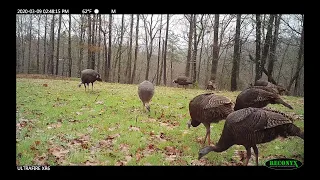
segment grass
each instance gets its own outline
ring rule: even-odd
[[[135,165],[158,165],[162,166],[171,165],[239,165],[241,158],[240,154],[246,149],[242,146],[236,145],[221,153],[212,152],[200,160],[196,160],[205,135],[205,129],[203,125],[188,129],[186,124],[190,117],[188,110],[188,102],[197,95],[206,92],[205,90],[176,88],[157,86],[151,104],[151,113],[145,112],[137,94],[137,85],[98,82],[94,83],[94,90],[84,91],[84,87],[78,88],[79,80],[71,79],[43,79],[25,78],[17,75],[16,94],[17,114],[16,119],[17,127],[16,160],[18,165]],[[259,151],[259,164],[262,165],[271,158],[278,157],[294,158],[304,162],[304,141],[297,137],[291,137],[283,140],[277,139],[269,143],[258,145]],[[280,105],[269,105],[269,106],[293,115],[304,116],[303,98],[284,96],[283,99],[293,106],[295,110],[291,110]],[[216,124],[212,124],[211,139],[216,143],[220,137],[225,120]],[[220,91],[216,94],[227,96],[234,101],[239,92]],[[304,128],[304,120],[298,120],[294,122],[300,128]],[[254,156],[251,157],[250,164],[254,164]]]

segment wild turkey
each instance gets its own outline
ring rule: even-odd
[[[261,108],[265,107],[269,104],[281,104],[293,110],[292,106],[287,103],[283,101],[279,95],[266,90],[259,88],[255,88],[254,86],[244,90],[237,96],[235,105],[234,109],[235,111],[241,109],[249,107]]]
[[[276,85],[267,81],[263,80],[259,79],[261,80],[257,80],[254,85],[255,86],[264,86],[273,88],[276,92],[277,90],[277,94],[282,95],[286,94],[289,92],[284,87],[280,85]]]
[[[215,90],[216,89],[216,85],[213,81],[209,81],[207,86],[206,89],[207,90]]]
[[[202,123],[206,128],[206,135],[203,144],[205,144],[206,139],[208,136],[208,143],[210,146],[210,124],[213,123],[217,123],[221,120],[225,119],[233,110],[234,105],[229,98],[222,96],[216,95],[213,93],[204,93],[206,94],[201,94],[195,97],[190,101],[189,106],[189,111],[191,119],[188,123],[188,128],[190,128],[191,124],[194,128],[198,126]]]
[[[286,138],[288,136],[297,136],[304,139],[304,133],[297,126],[293,124],[293,118],[281,112],[265,108],[251,108],[251,107],[236,111],[230,114],[226,119],[222,133],[222,134],[218,142],[215,146],[209,146],[202,148],[199,152],[198,160],[207,154],[212,151],[217,152],[221,152],[225,151],[235,144],[239,145],[243,145],[246,149],[247,153],[246,162],[243,164],[246,166],[251,156],[251,146],[253,149],[255,154],[256,160],[256,165],[258,165],[258,149],[256,145],[269,142],[275,139],[279,136]]]
[[[138,93],[139,97],[142,102],[144,107],[148,110],[149,113],[150,111],[150,105],[149,103],[152,98],[154,94],[154,85],[150,82],[146,80],[142,82],[141,82],[138,87]]]
[[[91,83],[92,85],[92,89],[93,91],[93,83],[96,81],[102,81],[102,80],[99,73],[96,71],[92,69],[86,69],[82,71],[81,72],[81,81],[78,86],[80,87],[82,83],[83,85],[84,83],[85,90],[86,92],[86,83],[88,86],[89,89],[89,83]]]
[[[173,83],[178,83],[176,84],[181,85],[186,88],[187,85],[192,84],[194,83],[191,82],[187,80],[189,79],[185,76],[180,76],[175,80],[173,80]]]

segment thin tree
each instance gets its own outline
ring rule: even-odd
[[[120,80],[120,76],[121,64],[121,59],[122,51],[121,53],[123,40],[124,28],[124,14],[122,14],[121,26],[121,30],[120,41],[118,51],[119,55],[118,53],[118,77],[117,81],[119,84]]]
[[[162,42],[163,40],[162,45],[162,50],[161,54],[162,58],[161,59],[160,74],[159,77],[160,75],[159,81],[161,82],[163,70],[164,62],[164,53],[165,45],[165,41],[163,38]]]
[[[236,91],[237,89],[237,85],[239,78],[239,73],[240,55],[240,30],[241,14],[237,14],[236,27],[235,41],[234,48],[234,52],[233,63],[231,75],[231,91]]]
[[[27,70],[28,75],[30,72],[31,56],[31,52],[32,36],[32,14],[30,14],[29,19],[30,17],[29,26],[29,50],[28,55]]]
[[[189,27],[188,42],[188,49],[187,58],[186,65],[185,76],[189,77],[190,75],[190,68],[191,58],[192,46],[192,42],[193,28],[194,30],[193,25],[193,16],[191,13],[189,23],[190,23]],[[188,20],[187,16],[185,16],[187,19]]]
[[[261,67],[263,71],[267,76],[269,74],[266,72],[265,71],[265,65],[271,43],[272,39],[272,31],[273,27],[274,15],[272,14],[270,14],[269,23],[268,21],[267,31],[264,47],[262,52],[261,63]],[[262,77],[257,78],[259,79]]]
[[[169,14],[167,14],[167,21],[166,34],[165,43],[165,47],[163,59],[164,59],[163,65],[163,69],[164,77],[163,76],[164,80],[164,83],[165,87],[167,83],[166,68],[167,70],[166,66],[166,62],[167,46],[168,37],[169,23]]]
[[[83,59],[84,47],[84,43],[83,41],[86,28],[84,28],[84,23],[85,19],[83,14],[81,14],[80,19],[81,20],[80,25],[80,33],[79,48],[80,46],[79,52],[78,69],[78,74],[77,72],[78,77],[80,77],[83,66]]]
[[[38,38],[37,43],[37,51],[36,64],[37,72],[39,75],[40,71],[39,66],[40,52],[40,25],[41,15],[39,15],[38,24],[38,36],[37,40]]]
[[[211,79],[214,83],[216,80],[217,69],[218,63],[219,54],[218,39],[219,23],[219,14],[215,14],[214,29],[214,34],[213,51],[212,63],[211,72],[211,76],[210,81]]]
[[[201,38],[201,44],[199,57],[199,61],[197,75],[197,81],[199,82],[201,67],[202,54],[203,50],[204,43],[203,43],[205,31],[207,22],[207,20],[206,18],[205,25],[203,24],[202,17],[200,22],[201,24],[201,29],[202,33]],[[203,18],[203,15],[202,16]]]
[[[101,47],[101,31],[98,31],[98,55],[97,59],[98,57],[97,62],[98,60],[97,67],[98,72],[100,69],[100,61]],[[101,20],[102,22],[101,18],[101,14],[99,14],[98,19],[99,23],[99,27],[97,24],[97,28],[98,30],[98,26],[100,30],[101,26]]]
[[[53,76],[54,72],[54,65],[53,61],[54,57],[54,32],[55,16],[54,18],[55,14],[52,15],[51,28],[50,43],[50,54],[49,61],[48,65],[49,64],[50,74],[52,74]]]
[[[160,16],[160,26],[159,24],[160,28],[159,37],[158,54],[157,64],[156,79],[156,84],[158,85],[160,84],[159,71],[160,65],[160,61],[161,45],[161,41],[162,25],[162,13]]]
[[[56,63],[55,75],[58,75],[59,59],[59,53],[60,39],[61,24],[62,16],[62,14],[60,14],[59,17],[58,33],[57,40],[57,48]]]
[[[255,81],[259,80],[262,76],[262,70],[260,57],[261,53],[261,23],[260,14],[256,14],[256,56],[255,54],[256,58],[256,66],[255,70],[256,72],[255,77]]]
[[[97,15],[93,14],[92,23],[92,35],[91,42],[92,40],[91,45],[91,59],[90,68],[93,69],[94,69],[95,65],[95,43],[96,39],[95,41],[96,38],[95,34],[96,28],[95,29],[96,16]]]
[[[87,68],[91,68],[91,62],[92,58],[91,60],[92,52],[92,45],[91,47],[92,39],[91,41],[92,37],[92,32],[90,31],[92,31],[91,27],[92,29],[91,22],[91,16],[92,15],[88,14],[88,55]]]
[[[69,34],[68,41],[68,53],[69,67],[68,65],[69,69],[69,77],[73,76],[72,75],[71,72],[72,74],[72,64],[71,49],[71,14],[69,14],[69,29],[68,34],[69,32],[68,36]]]
[[[111,55],[112,51],[111,48],[112,28],[112,14],[109,14],[109,39],[108,52],[108,56],[106,64],[105,73],[106,71],[106,82],[110,81],[109,80],[110,71],[111,59]]]
[[[46,59],[47,57],[47,48],[46,50],[47,44],[47,14],[45,14],[45,25],[44,29],[45,27],[44,32],[44,47],[43,56],[44,54],[43,63],[43,74],[45,74]]]
[[[138,40],[139,24],[139,14],[137,14],[137,18],[136,29],[135,33],[136,31],[135,40],[136,40],[135,45],[135,54],[134,61],[134,65],[131,78],[131,84],[133,84],[135,76],[136,70],[137,55],[138,53]]]
[[[193,46],[194,44],[193,50],[192,65],[192,73],[193,71],[192,78],[194,84],[196,81],[196,65],[197,49],[197,35],[196,26],[197,18],[196,14],[194,14],[193,25],[194,31],[193,29],[194,35],[194,39],[193,44],[194,42]]]
[[[125,74],[126,78],[126,83],[130,83],[131,77],[131,69],[132,53],[132,41],[133,27],[133,23],[134,17],[133,19],[133,14],[131,14],[130,32],[129,38],[130,37],[129,43],[128,58]]]
[[[16,58],[17,56],[16,63],[16,73],[19,73],[19,70],[20,66],[19,66],[21,59],[20,57],[21,53],[20,54],[21,48],[21,41],[20,43],[21,35],[20,29],[19,22],[20,24],[20,19],[18,15],[16,15],[16,24],[17,22],[16,27],[17,27],[16,32],[17,30],[16,34],[17,32],[16,37],[17,35],[16,40]]]
[[[269,61],[268,66],[268,81],[270,81],[271,83],[272,75],[273,71],[274,63],[276,60],[276,50],[278,37],[281,14],[277,15],[275,15],[275,27],[274,31],[273,40],[270,49]]]

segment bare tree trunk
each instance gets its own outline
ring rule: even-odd
[[[32,35],[32,14],[31,13],[29,17],[30,17],[29,32],[29,50],[28,55],[27,70],[28,75],[30,72],[31,56],[31,51]]]
[[[25,39],[23,31],[24,30],[27,28],[23,28],[22,17],[21,18],[21,23],[20,21],[21,25],[20,23],[21,27],[21,47],[22,55],[21,70],[22,68],[21,72],[24,73],[24,68],[25,70],[24,66],[25,58]]]
[[[259,80],[262,76],[262,70],[260,57],[261,53],[261,23],[260,14],[256,14],[256,72],[255,81]]]
[[[280,72],[281,74],[283,64],[285,60],[285,57],[289,47],[289,45],[288,43],[285,49],[284,53],[282,57],[279,69],[277,79],[277,84],[279,84],[280,76]]]
[[[274,63],[276,60],[276,51],[278,36],[280,22],[281,14],[277,15],[275,15],[275,28],[273,37],[273,41],[270,49],[270,54],[268,66],[268,81],[271,81],[273,72]]]
[[[136,28],[136,32],[135,39],[136,37],[135,50],[134,65],[132,74],[131,79],[131,84],[135,83],[134,82],[135,75],[136,71],[136,64],[137,60],[138,48],[138,40],[139,24],[139,14],[137,14],[137,21]]]
[[[219,14],[215,14],[214,31],[214,35],[213,52],[212,66],[211,71],[211,76],[210,80],[213,80],[215,83],[216,78],[218,62],[219,55],[218,38],[219,22]]]
[[[101,47],[101,31],[98,31],[98,58],[97,56],[98,60],[97,58],[98,63],[97,64],[97,69],[99,73],[100,71],[100,67],[101,67],[100,63],[101,59],[100,61]],[[101,20],[102,22],[101,18],[101,14],[100,13],[98,17],[99,21],[99,26],[97,24],[97,28],[98,30],[98,26],[100,30],[101,27],[102,29],[101,24]]]
[[[51,28],[50,44],[50,52],[49,63],[48,63],[50,68],[50,72],[53,76],[54,72],[54,66],[53,62],[54,56],[54,28],[55,14],[52,15]]]
[[[192,79],[194,84],[196,81],[196,65],[197,49],[197,36],[196,27],[197,17],[195,13],[194,15],[194,19],[193,23],[194,21],[193,25],[194,31],[193,29],[194,33],[194,41],[193,56],[192,71],[193,69],[192,73],[193,71]]]
[[[125,72],[126,79],[126,83],[130,84],[128,83],[130,83],[131,75],[131,69],[132,53],[132,42],[133,26],[133,14],[131,14],[130,32],[130,33],[129,37],[130,35],[129,46],[128,57],[127,68]]]
[[[228,51],[229,48],[227,47],[226,49],[225,56],[222,63],[222,68],[220,76],[219,85],[218,83],[218,87],[221,91],[222,87],[222,82],[224,77],[223,74],[224,76],[225,62],[227,57]]]
[[[202,54],[203,48],[204,43],[203,42],[204,38],[205,30],[206,27],[203,26],[203,22],[201,20],[201,27],[203,32],[202,33],[201,40],[201,44],[199,58],[199,62],[197,76],[197,81],[199,82],[201,67]]]
[[[161,13],[160,26],[160,32],[159,39],[158,54],[157,68],[156,75],[156,85],[159,85],[160,83],[159,72],[160,60],[161,44],[161,40],[162,24],[162,15]]]
[[[21,55],[21,44],[20,39],[21,41],[21,37],[20,24],[19,26],[20,20],[18,19],[20,19],[18,15],[16,16],[17,26],[16,24],[17,30],[16,45],[16,58],[17,56],[16,63],[16,73],[19,73],[20,64],[21,58],[20,59]]]
[[[44,36],[44,51],[43,66],[43,73],[44,75],[46,71],[45,70],[46,65],[47,51],[46,46],[47,48],[46,44],[47,46],[47,14],[45,14],[45,27],[44,31],[45,29]]]
[[[106,65],[107,69],[106,67],[106,82],[110,81],[109,80],[110,71],[111,59],[111,55],[112,51],[111,48],[112,28],[112,14],[109,14],[109,39],[108,54],[108,59]]]
[[[233,64],[232,68],[231,81],[231,91],[236,91],[237,89],[237,85],[239,78],[238,79],[239,75],[240,55],[240,30],[241,14],[237,14],[236,29],[235,39],[234,50]]]
[[[190,68],[191,58],[192,42],[193,28],[194,30],[193,25],[193,16],[191,13],[190,18],[190,25],[188,39],[188,51],[186,65],[185,75],[188,77],[190,76]]]
[[[40,53],[40,25],[41,15],[39,15],[38,26],[38,34],[37,49],[37,57],[36,64],[37,72],[39,75],[40,71],[39,63]]]
[[[170,61],[170,81],[172,85],[173,77],[173,62],[172,58],[173,54],[173,48],[171,48]],[[172,45],[171,47],[173,47]]]
[[[163,56],[164,62],[164,66],[163,64],[164,72],[164,84],[166,87],[167,82],[167,78],[166,71],[167,67],[166,69],[166,62],[167,46],[168,37],[169,23],[169,14],[167,14],[167,21],[166,34],[165,43],[164,58]]]
[[[62,43],[62,55],[61,56],[63,60],[61,75],[63,76],[65,71],[65,58],[66,60],[65,55],[64,53],[66,52],[64,52],[65,48],[65,35],[64,37],[65,33],[63,36]]]
[[[270,17],[267,29],[266,39],[265,42],[262,54],[261,63],[262,71],[265,67],[265,65],[269,50],[270,44],[271,46],[272,32],[274,17],[274,15],[272,14],[270,14]],[[268,75],[267,73],[266,75]]]
[[[68,36],[69,34],[68,43],[68,53],[69,67],[68,65],[69,69],[69,74],[68,74],[70,78],[72,75],[72,64],[71,49],[71,14],[69,14],[69,29],[68,34],[69,32]]]
[[[162,50],[161,54],[162,56],[160,70],[160,74],[159,78],[160,76],[159,81],[160,83],[158,84],[161,84],[161,80],[163,71],[164,59],[164,52],[165,46],[164,48],[165,44],[165,40],[163,38],[162,46]]]
[[[92,51],[91,53],[92,49],[91,45],[92,39],[91,41],[92,36],[91,27],[91,16],[92,15],[88,14],[88,56],[87,67],[88,69],[91,68],[91,57]]]
[[[95,32],[96,16],[97,15],[93,14],[92,23],[92,35],[91,42],[92,40],[91,45],[91,59],[90,68],[93,69],[95,68],[95,37],[96,39]]]
[[[121,23],[122,21],[121,25],[122,23],[121,28],[120,42],[119,47],[119,54],[118,58],[119,56],[118,63],[118,78],[117,82],[119,83],[120,81],[120,77],[121,63],[121,59],[122,51],[121,53],[122,47],[123,38],[124,30],[124,14],[122,15],[122,19]]]
[[[80,32],[80,37],[79,46],[80,48],[78,66],[78,77],[82,76],[81,75],[81,71],[83,70],[83,57],[84,45],[83,41],[85,32],[84,23],[84,19],[85,19],[83,14],[81,14],[80,19],[81,19]]]
[[[59,17],[59,24],[58,29],[57,44],[57,49],[56,64],[55,75],[58,75],[59,59],[59,52],[60,40],[60,36],[61,24],[62,14],[60,14]]]

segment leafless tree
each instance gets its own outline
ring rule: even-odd
[[[236,91],[237,89],[237,83],[239,79],[239,73],[240,55],[240,30],[241,14],[237,14],[236,29],[235,40],[234,49],[234,53],[232,69],[231,78],[231,91]]]
[[[137,14],[137,18],[136,29],[135,41],[136,39],[135,46],[134,65],[131,78],[131,84],[133,84],[135,76],[136,70],[137,59],[138,51],[138,41],[139,25],[139,16],[141,15]]]

